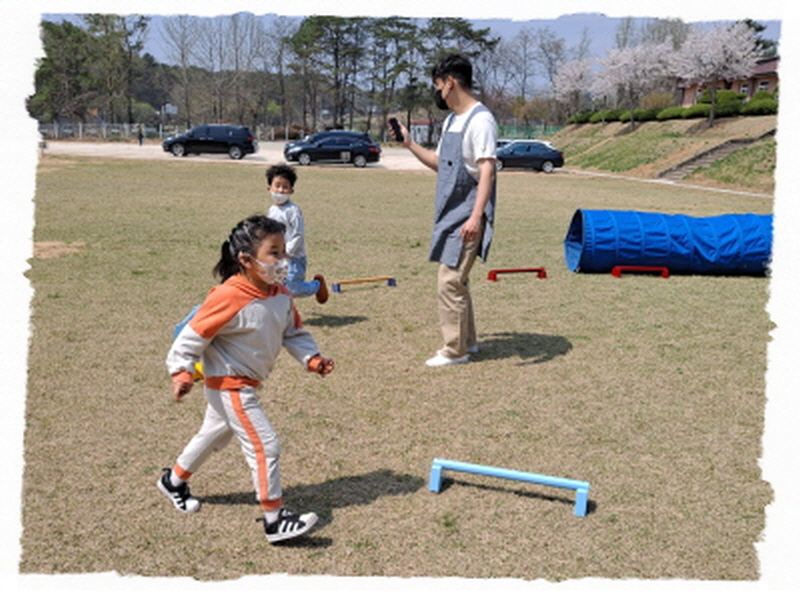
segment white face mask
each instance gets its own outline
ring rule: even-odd
[[[273,284],[282,283],[286,278],[288,271],[288,262],[286,258],[283,258],[274,263],[264,263],[254,258],[255,262],[261,267],[260,277],[268,284]]]
[[[274,192],[271,192],[271,195],[274,202],[279,205],[285,204],[289,200],[291,196],[290,194]]]

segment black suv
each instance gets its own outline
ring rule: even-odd
[[[370,162],[378,162],[380,158],[381,147],[373,141],[367,133],[339,130],[330,130],[312,134],[299,141],[287,143],[284,148],[284,156],[287,161],[296,161],[303,165],[307,165],[314,161],[351,163],[358,167],[363,167]]]
[[[171,136],[165,139],[162,145],[165,152],[170,152],[176,156],[183,156],[187,154],[214,153],[227,153],[232,159],[239,160],[247,154],[252,154],[258,152],[258,143],[248,128],[243,126],[217,125],[199,125],[182,134]]]

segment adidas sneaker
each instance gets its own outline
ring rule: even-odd
[[[188,484],[184,482],[179,486],[175,487],[170,482],[170,478],[171,468],[164,468],[164,473],[157,483],[157,487],[171,500],[176,509],[184,513],[193,513],[198,511],[201,505],[198,499],[191,495]]]
[[[280,508],[278,519],[269,525],[263,517],[256,519],[258,521],[263,521],[264,528],[267,539],[270,543],[274,543],[279,542],[303,535],[309,531],[317,522],[318,518],[315,513],[308,513],[301,515],[297,515],[283,508]]]

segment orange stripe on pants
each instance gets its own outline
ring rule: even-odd
[[[245,411],[242,403],[240,391],[238,389],[229,391],[231,398],[232,407],[248,438],[254,450],[257,469],[258,491],[258,496],[260,500],[260,505],[263,510],[275,510],[279,508],[283,505],[282,498],[278,498],[273,500],[268,500],[269,479],[266,454],[260,437],[255,427]]]

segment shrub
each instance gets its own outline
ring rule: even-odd
[[[704,117],[709,117],[710,115],[711,106],[707,104],[698,103],[690,107],[685,108],[683,112],[683,118],[686,119]]]
[[[590,122],[594,123],[601,122],[611,122],[620,120],[620,115],[625,111],[613,109],[611,110],[603,110],[595,112],[590,118]]]
[[[632,111],[628,110],[623,111],[619,116],[619,120],[623,122],[627,122],[631,121],[631,116],[633,116],[633,120],[639,122],[654,120],[660,111],[659,107],[650,109],[637,109]]]
[[[766,99],[771,100],[775,100],[775,95],[767,90],[759,90],[754,94],[750,100],[750,102],[757,100],[762,100]]]
[[[684,114],[684,108],[680,106],[673,106],[664,109],[658,112],[656,116],[656,120],[667,120],[679,118],[683,118]]]
[[[740,103],[745,99],[745,95],[741,93],[723,89],[724,90],[717,90],[716,99],[717,104]],[[709,90],[704,90],[698,100],[698,104],[711,104],[711,95]]]
[[[776,100],[768,98],[758,99],[753,99],[743,105],[741,109],[741,114],[746,115],[762,115],[777,114],[778,107],[778,103]]]
[[[633,111],[633,116],[636,121],[650,121],[655,120],[662,109],[658,107],[654,107],[647,109],[638,109]]]
[[[579,124],[588,123],[593,113],[589,112],[584,112],[580,113],[570,116],[567,121],[570,124]]]
[[[732,103],[734,102],[727,102],[719,104],[715,107],[715,116],[720,117],[726,117],[735,116],[740,114],[742,106],[741,102]]]

